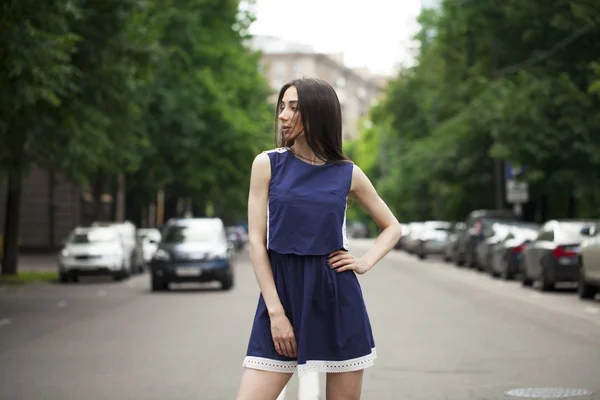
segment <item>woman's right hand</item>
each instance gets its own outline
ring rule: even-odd
[[[293,328],[289,320],[283,312],[271,316],[271,330],[272,336],[277,353],[288,358],[297,358],[297,346],[294,333]]]

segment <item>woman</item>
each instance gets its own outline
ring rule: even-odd
[[[314,371],[327,373],[327,399],[360,399],[363,369],[372,365],[376,355],[369,319],[356,274],[365,274],[394,247],[400,236],[400,225],[363,172],[345,157],[342,151],[342,120],[340,104],[334,89],[321,79],[302,78],[283,85],[278,98],[276,117],[278,121],[277,135],[279,148],[259,154],[252,164],[248,208],[250,256],[261,293],[259,299],[244,364],[245,368],[238,394],[238,400],[276,400],[294,372]],[[368,211],[382,231],[371,249],[359,259],[349,253],[345,229],[347,198],[353,199]]]

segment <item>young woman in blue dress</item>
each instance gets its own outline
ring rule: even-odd
[[[238,393],[237,400],[275,400],[295,372],[302,373],[313,371],[327,374],[326,391],[328,400],[359,399],[362,391],[363,369],[372,366],[376,357],[375,344],[367,311],[357,276],[369,272],[394,246],[400,238],[400,224],[378,194],[367,176],[342,153],[342,118],[339,100],[333,88],[324,79],[304,78],[289,82],[282,87],[277,102],[277,148],[257,155],[252,165],[248,205],[249,241],[250,255],[260,292],[246,356],[243,363],[245,368]],[[372,247],[361,257],[349,253],[346,232],[346,208],[349,200],[354,200],[369,213],[381,230]]]

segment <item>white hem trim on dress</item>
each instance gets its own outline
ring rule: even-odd
[[[370,354],[353,359],[338,361],[316,360],[309,360],[304,364],[298,365],[297,361],[283,361],[260,357],[248,356],[244,358],[243,367],[271,372],[288,373],[293,373],[297,371],[300,375],[308,372],[329,373],[339,373],[357,371],[373,366],[375,358],[377,358],[376,349],[373,348]]]

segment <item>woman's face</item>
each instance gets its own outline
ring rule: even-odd
[[[298,97],[297,90],[293,85],[286,90],[282,99],[278,106],[279,116],[278,116],[284,141],[287,142],[302,136],[304,132],[303,126],[298,108]]]

